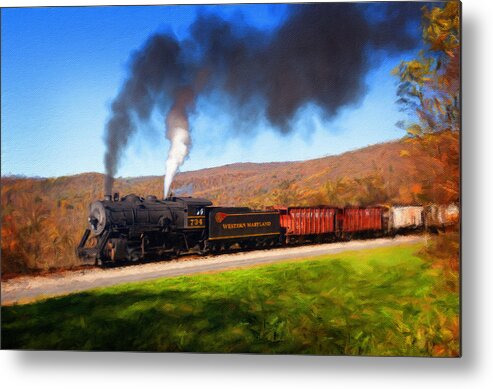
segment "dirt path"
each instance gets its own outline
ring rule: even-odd
[[[58,296],[86,290],[98,287],[105,287],[123,283],[215,271],[222,271],[230,269],[260,264],[274,263],[285,260],[300,259],[326,254],[331,254],[351,250],[356,250],[416,243],[423,242],[426,237],[413,235],[393,238],[385,238],[372,240],[325,244],[254,251],[203,257],[190,259],[184,258],[172,261],[153,263],[109,269],[94,268],[40,276],[25,276],[7,280],[1,284],[1,305],[23,304],[44,298]]]

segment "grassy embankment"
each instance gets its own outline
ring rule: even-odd
[[[180,351],[374,355],[454,356],[458,354],[458,280],[443,276],[443,268],[425,252],[421,244],[350,252],[320,257],[307,261],[285,263],[225,272],[173,278],[100,289],[27,305],[2,308],[2,348]]]

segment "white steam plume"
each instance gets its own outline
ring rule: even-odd
[[[170,142],[170,147],[166,164],[166,170],[164,182],[164,199],[168,196],[172,181],[179,168],[184,162],[189,153],[191,142],[187,112],[193,104],[195,96],[193,90],[189,87],[185,87],[178,90],[174,104],[171,108],[166,119],[166,137]]]
[[[175,175],[189,153],[190,137],[188,130],[178,127],[168,130],[168,134],[167,138],[170,140],[171,144],[166,163],[166,171],[164,183],[164,197],[167,198],[171,184]]]

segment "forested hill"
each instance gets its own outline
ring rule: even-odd
[[[373,203],[419,203],[456,201],[456,193],[448,189],[448,182],[457,175],[458,133],[444,133],[431,136],[426,148],[419,142],[408,139],[374,145],[339,155],[304,161],[272,163],[238,163],[177,174],[172,186],[174,193],[208,198],[218,205],[254,205],[261,207],[276,203],[314,205],[320,203],[330,203],[336,205],[363,205]],[[104,176],[99,173],[86,173],[77,175],[52,178],[2,177],[2,205],[7,206],[19,196],[30,197],[55,201],[57,206],[76,207],[81,201],[85,206],[94,199],[102,198]],[[163,176],[144,176],[133,178],[118,178],[113,189],[123,194],[134,193],[144,196],[150,194],[163,195]]]
[[[430,135],[421,140],[407,139],[375,145],[338,155],[305,161],[274,163],[239,163],[178,174],[171,188],[177,193],[209,198],[216,205],[245,205],[260,209],[269,205],[305,205],[328,204],[336,205],[399,204],[426,203],[432,202],[445,203],[458,200],[459,170],[459,134],[455,132],[444,132],[437,135]],[[2,177],[2,268],[8,259],[28,268],[50,267],[55,257],[67,264],[67,258],[72,258],[73,263],[77,262],[73,254],[75,245],[86,226],[88,206],[90,202],[103,196],[103,175],[98,173],[87,173],[78,175],[55,178],[32,178]],[[144,196],[149,194],[162,195],[163,187],[163,176],[117,178],[114,189],[122,194],[134,193]]]

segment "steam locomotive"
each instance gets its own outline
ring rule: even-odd
[[[245,207],[213,207],[209,200],[189,197],[169,197],[161,201],[154,196],[144,198],[131,194],[121,198],[116,194],[112,197],[108,195],[101,201],[95,201],[90,206],[88,222],[90,226],[85,231],[77,248],[78,257],[86,261],[95,260],[96,264],[105,264],[123,261],[136,261],[146,258],[161,258],[177,256],[182,253],[201,253],[216,252],[228,248],[234,244],[241,248],[263,246],[278,244],[280,235],[279,211],[254,211]],[[91,247],[85,247],[91,236],[94,243]]]
[[[260,247],[268,247],[307,242],[326,242],[338,240],[346,240],[357,237],[374,237],[394,234],[398,232],[444,228],[458,222],[459,210],[456,205],[424,207],[420,206],[390,207],[383,206],[338,208],[329,206],[307,207],[272,207],[266,210],[259,211],[244,207],[216,207],[208,199],[174,196],[159,200],[156,196],[141,197],[131,194],[120,198],[116,192],[114,196],[106,195],[102,201],[96,201],[90,204],[88,225],[77,248],[77,255],[84,261],[92,261],[100,265],[146,259],[174,257],[183,253],[214,253],[231,249],[248,249]]]

